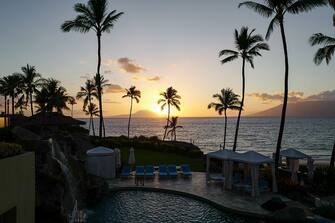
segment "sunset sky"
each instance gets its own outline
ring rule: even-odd
[[[104,110],[106,116],[129,113],[129,100],[121,98],[123,89],[134,85],[143,92],[141,102],[135,106],[135,111],[144,109],[154,111],[158,111],[157,102],[160,92],[171,86],[177,89],[182,98],[182,111],[173,114],[181,116],[215,116],[214,112],[207,109],[208,103],[212,101],[211,95],[223,88],[230,87],[237,93],[241,93],[241,60],[222,66],[218,58],[218,52],[222,49],[233,49],[233,30],[242,26],[256,28],[256,33],[265,34],[269,21],[250,10],[245,8],[238,9],[237,4],[243,1],[229,0],[112,0],[109,8],[125,12],[110,34],[103,34],[102,42],[103,74],[113,84],[104,95]],[[2,0],[0,8],[0,76],[20,71],[20,67],[26,64],[34,65],[44,77],[52,77],[61,81],[71,95],[75,96],[85,79],[95,74],[97,61],[97,41],[94,32],[84,34],[72,32],[64,34],[59,28],[63,22],[76,16],[73,7],[74,3],[87,1],[69,0]],[[334,28],[331,21],[333,13],[330,7],[315,9],[309,13],[286,17],[285,23],[289,49],[290,69],[290,88],[292,100],[303,100],[311,96],[317,98],[321,92],[330,91],[321,95],[335,100],[334,76],[335,65],[334,60],[328,67],[324,64],[317,66],[312,62],[316,49],[309,46],[308,39],[313,33],[320,32],[329,35],[334,35]],[[263,58],[255,58],[255,70],[247,66],[246,77],[246,113],[250,114],[280,104],[280,94],[283,90],[284,70],[282,46],[278,28],[273,34],[269,42],[272,51],[263,53]],[[83,116],[80,103],[74,107],[76,116]]]

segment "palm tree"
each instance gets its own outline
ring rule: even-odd
[[[235,110],[240,110],[241,108],[240,104],[242,103],[238,100],[239,96],[233,92],[233,90],[229,88],[225,88],[227,89],[222,89],[220,93],[216,94],[213,95],[213,97],[218,102],[213,102],[208,105],[208,109],[214,108],[218,113],[219,115],[223,115],[221,114],[224,113],[225,122],[224,127],[224,136],[223,149],[225,148],[226,140],[227,117],[227,113],[226,113],[228,109]]]
[[[30,101],[30,105],[31,113],[32,117],[34,115],[33,106],[33,95],[37,90],[37,86],[38,88],[41,84],[41,75],[37,73],[35,67],[28,64],[26,66],[21,68],[23,75],[23,80],[22,80],[24,87],[24,91],[26,95],[26,102]]]
[[[100,128],[102,125],[103,131],[103,137],[105,137],[105,126],[103,120],[102,122],[100,121],[104,119],[101,119],[102,111],[101,112],[102,106],[102,101],[103,89],[106,87],[110,86],[109,82],[108,84],[108,80],[105,80],[103,75],[99,75],[97,73],[94,77],[94,84],[96,88],[97,96],[97,98],[99,102],[99,109],[100,115],[99,113],[100,118],[99,133],[99,137],[101,137],[100,132]]]
[[[92,126],[93,136],[95,136],[95,131],[94,122],[93,120],[94,116],[97,117],[99,116],[99,110],[95,104],[91,103],[84,109],[86,115],[89,115],[90,116],[89,125],[89,132],[90,134],[90,130]]]
[[[109,33],[112,29],[114,27],[114,23],[120,18],[123,12],[117,13],[115,9],[108,13],[108,4],[107,0],[89,0],[87,4],[78,3],[74,5],[74,10],[79,14],[75,19],[66,21],[62,24],[61,29],[65,32],[74,31],[78,31],[82,33],[86,33],[92,30],[96,33],[98,42],[98,59],[97,72],[96,74],[99,80],[100,78],[101,56],[101,35],[105,32]],[[102,86],[98,85],[98,96],[100,116],[99,135],[100,139],[102,136],[103,119],[102,98],[101,91],[99,90]]]
[[[178,116],[174,117],[171,117],[171,119],[168,126],[166,128],[170,129],[167,133],[167,135],[171,134],[171,140],[174,139],[172,140],[176,141],[176,130],[180,128],[184,128],[180,125],[178,125]]]
[[[236,127],[234,140],[233,151],[235,151],[237,146],[237,142],[240,120],[240,119],[244,104],[245,88],[245,66],[246,62],[250,64],[253,69],[254,65],[253,59],[257,56],[262,56],[260,51],[265,50],[269,50],[269,46],[264,41],[262,36],[257,34],[253,35],[255,28],[249,32],[248,27],[242,27],[239,33],[235,28],[235,46],[238,51],[226,49],[219,52],[219,57],[225,56],[225,58],[221,60],[222,65],[223,64],[230,62],[239,58],[242,58],[242,97],[240,105],[239,113],[238,114]]]
[[[71,106],[71,117],[73,117],[73,107],[76,103],[77,105],[75,98],[71,96],[69,96],[68,101],[68,102]]]
[[[69,99],[69,97],[66,92],[66,89],[59,84],[61,83],[57,80],[51,78],[46,80],[45,79],[45,83],[42,86],[41,90],[38,90],[35,95],[35,104],[36,102],[38,108],[37,112],[53,112],[54,110],[58,113],[63,114],[62,110],[69,110],[68,106],[67,108],[67,103]]]
[[[5,108],[4,113],[4,126],[7,127],[7,116],[9,112],[7,109],[7,98],[9,94],[8,91],[8,85],[5,78],[0,78],[0,92],[1,90],[0,94],[3,95],[4,99],[4,104]]]
[[[14,74],[7,76],[6,75],[3,79],[5,82],[7,87],[8,93],[8,94],[11,98],[11,102],[12,114],[13,116],[15,112],[15,99],[22,91],[22,81],[23,77],[22,75],[18,73],[14,73]]]
[[[86,80],[84,88],[83,86],[77,94],[76,98],[79,100],[79,99],[83,99],[83,112],[84,110],[87,115],[90,115],[89,126],[89,133],[90,131],[91,125],[93,128],[93,134],[95,137],[95,132],[93,118],[94,116],[98,116],[91,113],[89,112],[94,111],[99,112],[95,104],[92,103],[93,97],[94,97],[98,98],[95,85],[93,81],[88,79],[89,80]]]
[[[323,46],[322,47],[318,49],[314,57],[314,63],[317,65],[319,65],[325,60],[327,64],[328,65],[333,56],[333,55],[335,51],[335,38],[327,36],[321,33],[316,33],[318,34],[313,34],[309,41],[312,46],[319,45]]]
[[[132,86],[128,89],[126,89],[126,94],[122,96],[122,98],[129,97],[130,99],[130,104],[131,102],[130,108],[130,112],[128,122],[128,138],[129,140],[130,132],[130,124],[132,112],[133,102],[134,98],[137,104],[139,101],[141,97],[141,91],[136,89],[136,87],[134,86]]]
[[[165,92],[161,92],[160,95],[162,98],[158,100],[158,104],[161,104],[162,102],[161,109],[163,111],[166,105],[168,108],[168,113],[167,117],[166,126],[164,127],[165,131],[164,132],[163,141],[165,140],[168,126],[170,121],[170,116],[171,106],[175,107],[179,112],[180,110],[180,103],[179,99],[181,99],[181,98],[178,94],[177,90],[172,87],[168,87]]]
[[[245,6],[253,10],[262,16],[268,18],[272,17],[272,18],[267,30],[266,37],[267,41],[270,38],[271,34],[276,26],[280,27],[285,60],[285,70],[284,93],[284,97],[282,110],[281,117],[280,127],[278,137],[276,148],[275,165],[276,172],[277,172],[282,140],[285,123],[287,105],[288,97],[288,88],[289,66],[288,52],[287,48],[287,44],[284,25],[284,17],[286,13],[297,14],[309,11],[317,7],[322,6],[326,4],[326,0],[264,0],[264,5],[253,1],[246,1],[239,4],[239,7]]]

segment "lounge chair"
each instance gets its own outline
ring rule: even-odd
[[[145,176],[152,177],[154,177],[154,167],[151,165],[147,165],[145,168]]]
[[[176,177],[177,177],[177,172],[176,165],[168,165],[168,172],[169,176]]]
[[[185,165],[181,165],[182,175],[185,176],[192,176],[192,174],[190,170],[190,168],[188,164],[183,164]]]
[[[130,175],[131,170],[129,166],[125,166],[122,168],[121,177],[129,177]]]
[[[160,177],[167,176],[168,175],[167,170],[167,166],[163,165],[160,165],[159,168],[159,175]]]
[[[136,166],[136,176],[140,176],[140,177],[145,175],[144,170],[144,166]]]

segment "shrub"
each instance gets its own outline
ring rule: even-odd
[[[10,143],[8,143],[0,142],[0,158],[3,158],[13,156],[22,153],[23,150],[21,145]]]
[[[335,168],[332,169],[328,167],[317,167],[314,173],[313,184],[312,183],[313,190],[315,193],[323,195],[330,195],[335,194]]]
[[[319,214],[319,215],[324,217],[327,218],[334,220],[335,220],[335,203],[325,203],[327,204],[322,204],[317,210],[317,214]]]

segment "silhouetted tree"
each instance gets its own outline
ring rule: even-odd
[[[122,98],[129,97],[130,99],[130,109],[128,123],[128,140],[130,136],[130,126],[132,111],[133,105],[133,101],[135,98],[136,103],[139,103],[141,96],[141,91],[136,89],[136,87],[134,86],[132,86],[128,89],[126,89],[126,94],[122,96]]]
[[[245,90],[245,66],[246,62],[250,64],[253,69],[254,65],[253,61],[254,57],[258,56],[262,56],[260,51],[265,50],[269,50],[269,46],[264,41],[262,36],[257,34],[253,35],[255,28],[249,32],[248,27],[242,27],[239,33],[235,28],[235,45],[236,51],[227,49],[220,51],[219,57],[223,57],[224,56],[225,58],[221,60],[221,63],[224,64],[232,61],[241,57],[242,59],[242,97],[240,105],[239,113],[238,114],[236,127],[234,140],[233,151],[235,151],[237,146],[237,142],[240,120],[240,119],[244,104]]]
[[[233,90],[229,88],[225,88],[227,89],[222,89],[220,93],[216,94],[213,95],[213,97],[218,102],[213,102],[208,105],[208,109],[214,108],[218,113],[220,115],[224,114],[225,121],[224,124],[224,136],[223,149],[225,149],[226,142],[226,138],[227,118],[227,110],[240,110],[240,106],[241,102],[239,100],[239,96],[233,92]]]
[[[105,32],[109,33],[112,29],[115,23],[121,16],[124,12],[117,13],[115,9],[108,13],[108,0],[89,0],[87,4],[78,3],[74,5],[74,9],[79,15],[75,19],[66,21],[62,24],[61,29],[65,32],[74,31],[78,31],[82,33],[86,33],[92,30],[96,33],[98,42],[98,57],[97,74],[97,79],[100,79],[101,55],[101,35]],[[100,118],[99,133],[99,137],[102,138],[102,129],[104,125],[103,115],[102,100],[102,93],[101,91],[102,87],[98,81],[97,91],[99,104]]]
[[[179,112],[180,108],[180,101],[179,101],[181,98],[178,94],[177,90],[172,87],[168,87],[165,92],[161,92],[160,95],[162,98],[158,100],[158,104],[162,104],[161,106],[161,110],[165,110],[164,109],[166,105],[168,108],[168,112],[166,124],[164,127],[165,131],[164,132],[163,141],[165,140],[167,131],[167,127],[169,124],[170,118],[171,106],[175,107]]]
[[[326,1],[324,0],[264,0],[264,5],[253,1],[247,1],[239,4],[239,7],[245,6],[253,10],[262,16],[268,18],[272,17],[271,21],[268,27],[266,35],[266,39],[269,39],[271,34],[276,26],[279,26],[281,34],[285,60],[285,70],[284,93],[284,97],[282,110],[281,117],[280,127],[278,137],[276,148],[275,163],[275,168],[277,173],[282,140],[284,130],[288,97],[289,60],[288,55],[287,44],[284,26],[284,18],[286,13],[297,14],[309,11],[317,7],[321,6],[326,5]]]
[[[314,60],[315,64],[319,65],[325,60],[328,65],[333,56],[335,51],[335,38],[324,35],[321,33],[316,33],[318,34],[313,34],[309,41],[312,46],[319,45],[323,46],[322,47],[318,49],[314,57]]]
[[[71,106],[71,117],[73,117],[73,108],[76,103],[77,105],[75,98],[71,96],[69,96],[68,101],[68,102]]]
[[[84,110],[85,114],[90,116],[89,125],[89,134],[90,132],[91,127],[92,127],[93,135],[94,137],[95,135],[94,118],[94,117],[98,117],[99,115],[99,110],[95,104],[94,103],[90,103],[90,104],[86,106]]]
[[[4,108],[5,106],[4,113],[4,126],[7,127],[7,117],[9,113],[9,110],[7,110],[8,105],[7,104],[7,97],[9,96],[8,83],[7,83],[5,78],[0,78],[0,93],[4,98]]]
[[[41,84],[41,75],[37,73],[35,67],[28,64],[26,66],[21,68],[23,75],[23,81],[22,79],[23,85],[23,90],[26,96],[26,103],[30,102],[31,115],[34,115],[33,106],[33,95],[37,90],[37,89]]]
[[[5,85],[6,83],[6,88],[9,96],[11,97],[11,101],[12,115],[14,115],[15,111],[15,99],[18,95],[22,93],[22,88],[23,84],[22,79],[23,81],[23,77],[22,75],[18,73],[14,73],[14,74],[6,76],[3,78]]]
[[[174,117],[171,117],[171,119],[168,126],[165,126],[165,128],[170,129],[167,133],[167,135],[171,134],[171,140],[177,141],[176,134],[176,130],[180,128],[184,128],[180,125],[178,125],[178,116]]]

